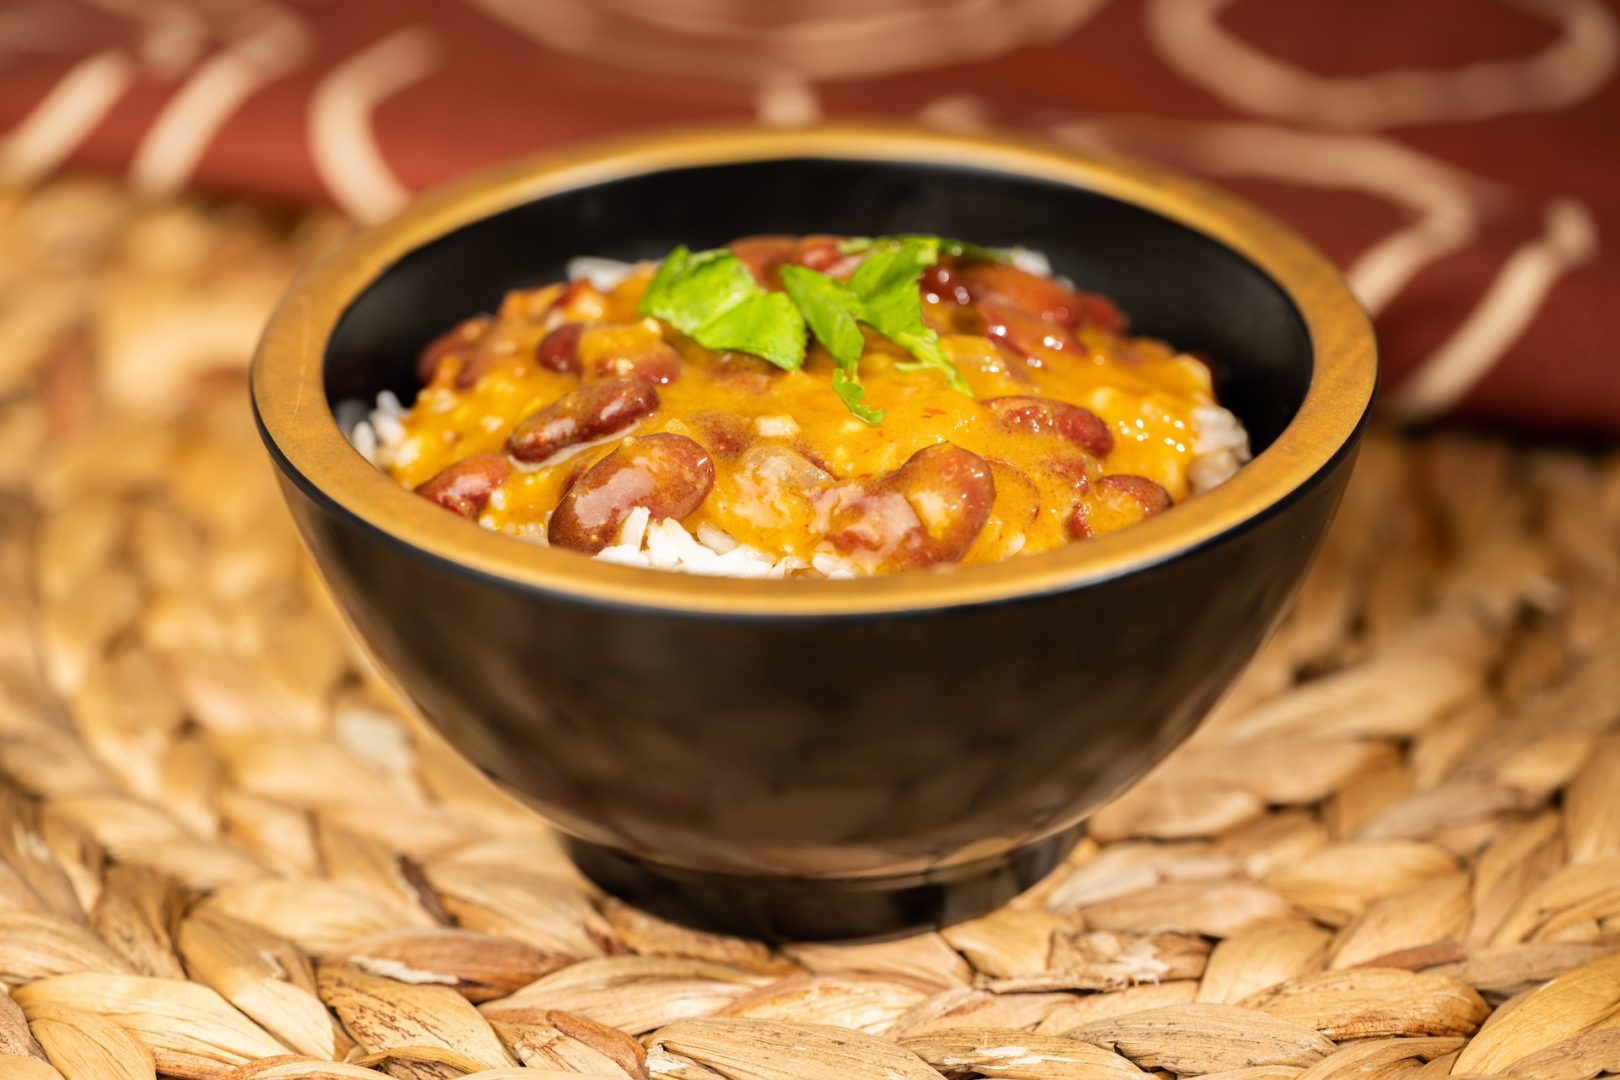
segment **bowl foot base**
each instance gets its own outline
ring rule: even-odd
[[[568,851],[580,870],[604,889],[660,917],[702,929],[769,940],[826,940],[868,937],[937,927],[983,914],[1033,885],[1059,865],[1081,836],[1083,827],[1076,827],[993,858],[958,866],[924,878],[778,879],[706,873],[663,865],[608,848],[570,838]]]

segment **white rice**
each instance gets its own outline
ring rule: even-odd
[[[615,564],[704,575],[764,579],[779,579],[808,568],[804,561],[790,555],[777,559],[753,547],[741,544],[720,530],[704,525],[696,537],[674,519],[652,521],[647,508],[635,508],[624,522],[617,543],[596,554],[597,559]]]
[[[1247,432],[1235,415],[1220,405],[1212,404],[1193,409],[1193,419],[1198,431],[1198,437],[1193,447],[1193,458],[1188,471],[1189,482],[1195,494],[1203,494],[1224,482],[1237,472],[1252,456]]]
[[[351,399],[340,403],[335,412],[335,418],[354,448],[370,463],[382,469],[394,463],[407,439],[403,421],[408,411],[393,392],[385,390],[379,393],[374,407],[368,411],[363,402]]]
[[[798,435],[800,431],[799,425],[790,415],[760,416],[755,423],[756,432],[763,438],[792,438]]]
[[[1053,269],[1049,260],[1043,252],[1021,247],[1007,248],[1010,263],[1017,269],[1044,277],[1054,277]]]
[[[588,280],[592,287],[601,292],[609,292],[624,280],[635,268],[635,264],[607,258],[591,256],[582,256],[570,259],[565,268],[569,281]]]

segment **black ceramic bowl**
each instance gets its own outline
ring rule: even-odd
[[[1341,495],[1376,378],[1373,340],[1363,315],[1329,264],[1293,234],[1237,201],[1147,167],[1097,161],[1034,144],[865,126],[787,133],[735,130],[661,134],[521,163],[428,196],[396,220],[363,233],[298,280],[268,327],[251,375],[255,412],[300,530],[345,613],[396,684],[464,753],[521,793],[572,838],[580,865],[607,886],[668,914],[766,935],[846,936],[968,916],[1005,899],[1049,870],[1073,843],[1085,815],[1135,781],[1187,735],[1253,655],[1299,584]],[[750,233],[886,233],[929,232],[1039,249],[1081,286],[1113,296],[1140,331],[1210,355],[1224,375],[1223,399],[1246,423],[1259,455],[1226,485],[1133,528],[1056,552],[999,564],[854,582],[714,580],[608,565],[485,532],[400,488],[351,450],[334,419],[334,405],[389,389],[411,400],[413,357],[427,340],[467,315],[494,307],[505,289],[560,279],[571,256],[658,257],[679,242],[699,249]]]

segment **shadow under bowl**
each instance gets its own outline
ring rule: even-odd
[[[1036,144],[883,126],[792,131],[714,130],[652,135],[520,163],[425,197],[399,218],[360,234],[297,281],[268,327],[251,375],[255,413],[300,530],[343,611],[396,686],[463,752],[521,794],[570,837],[580,866],[603,884],[665,915],[762,937],[850,937],[969,917],[1005,900],[1051,870],[1073,843],[1087,814],[1129,786],[1186,737],[1251,658],[1299,585],[1340,498],[1375,384],[1374,345],[1366,320],[1333,269],[1298,237],[1240,202],[1146,166],[1094,160]],[[1059,273],[1117,300],[1136,330],[1213,358],[1223,399],[1250,430],[1258,457],[1223,486],[1119,534],[1000,564],[853,582],[715,580],[612,566],[485,532],[400,488],[348,447],[333,407],[389,389],[411,401],[414,357],[425,341],[514,288],[560,279],[574,255],[656,259],[679,242],[700,249],[751,233],[894,233],[914,230],[1043,250]]]

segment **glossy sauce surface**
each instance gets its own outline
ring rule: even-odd
[[[747,354],[710,352],[659,322],[635,314],[653,268],[639,267],[607,293],[581,282],[510,293],[496,315],[472,318],[425,349],[418,369],[427,384],[403,421],[405,438],[384,464],[398,481],[489,528],[590,553],[612,543],[630,505],[677,518],[695,535],[706,526],[774,557],[831,554],[860,573],[883,573],[949,563],[979,563],[1048,550],[1126,526],[1189,496],[1200,411],[1215,402],[1206,365],[1155,340],[1128,336],[1123,319],[1108,301],[1004,264],[944,262],[923,274],[923,316],[974,393],[967,397],[934,370],[902,370],[910,356],[870,329],[859,368],[868,403],[886,411],[877,427],[855,418],[830,388],[833,361],[813,339],[804,368],[789,373]],[[775,288],[778,264],[795,261],[841,277],[853,268],[826,239],[752,238],[732,246],[764,285]]]

